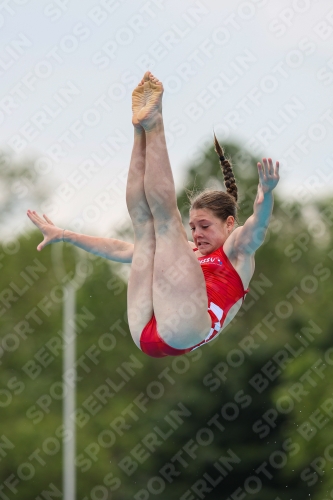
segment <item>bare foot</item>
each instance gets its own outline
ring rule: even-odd
[[[146,131],[150,131],[156,124],[161,117],[162,113],[162,97],[164,89],[162,83],[149,72],[145,73],[143,80],[143,85],[139,85],[135,90],[140,89],[136,97],[137,100],[138,95],[142,96],[141,88],[143,87],[143,99],[140,97],[140,103],[144,102],[144,105],[137,111],[136,118],[138,122],[143,128]]]
[[[135,128],[139,131],[143,131],[143,127],[140,124],[138,118],[138,114],[141,109],[145,106],[144,87],[144,77],[132,93],[132,122]]]

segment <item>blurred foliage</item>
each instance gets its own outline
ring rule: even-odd
[[[39,233],[32,232],[29,239],[18,239],[15,248],[2,245],[0,265],[2,273],[0,324],[2,341],[0,355],[2,364],[0,398],[2,433],[0,453],[1,493],[12,499],[59,498],[62,487],[62,395],[71,379],[62,380],[62,282],[73,278],[77,256],[87,258],[76,270],[86,281],[77,289],[77,447],[76,454],[78,499],[111,499],[203,499],[255,498],[259,500],[321,500],[333,498],[333,477],[331,473],[333,460],[333,401],[331,380],[333,376],[332,328],[333,318],[331,311],[333,258],[332,247],[332,199],[306,209],[276,196],[273,219],[265,242],[256,254],[257,267],[243,309],[216,340],[186,356],[158,359],[146,357],[132,342],[126,320],[126,283],[120,278],[122,266],[64,246],[65,272],[58,274],[56,250],[48,246],[40,255],[35,249],[41,238]],[[256,160],[232,143],[224,148],[233,161],[240,194],[240,225],[251,213],[257,187]],[[221,176],[215,151],[210,150],[189,169],[186,187],[221,186]],[[187,196],[183,191],[177,199],[187,226]]]
[[[47,185],[44,175],[50,173],[50,166],[45,159],[33,155],[19,156],[15,155],[9,150],[3,148],[0,151],[0,224],[3,224],[5,218],[8,223],[8,218],[13,215],[17,215],[22,213],[22,208],[28,206],[33,201],[35,205],[46,199],[49,193],[50,185]]]

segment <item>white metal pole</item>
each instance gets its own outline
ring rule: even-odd
[[[76,439],[75,430],[75,422],[73,415],[75,410],[76,392],[76,375],[75,368],[76,346],[75,321],[75,288],[67,283],[64,287],[63,320],[63,333],[64,337],[63,344],[64,349],[63,356],[63,382],[66,386],[65,394],[63,402],[63,423],[65,430],[65,436],[63,440],[63,500],[75,500],[76,494],[76,472],[74,463],[75,459]],[[67,385],[65,374],[69,369],[74,374],[71,378],[71,383]]]

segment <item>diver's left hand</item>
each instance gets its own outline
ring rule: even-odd
[[[277,160],[274,168],[272,158],[263,158],[262,163],[258,162],[257,167],[258,165],[259,182],[257,199],[257,203],[261,203],[264,199],[264,195],[274,189],[278,183],[279,179],[279,163]]]

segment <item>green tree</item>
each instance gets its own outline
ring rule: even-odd
[[[85,500],[99,498],[134,499],[206,498],[213,499],[244,498],[294,500],[330,498],[331,485],[329,448],[332,430],[330,410],[332,362],[331,347],[332,316],[327,303],[332,294],[332,201],[312,206],[324,233],[315,232],[302,206],[281,198],[276,194],[274,215],[266,241],[256,254],[256,270],[243,308],[228,328],[213,342],[183,357],[154,359],[143,354],[131,340],[126,319],[126,288],[121,266],[90,255],[81,270],[86,282],[77,292],[77,409],[73,416],[77,425],[77,464],[78,498]],[[54,267],[53,246],[38,254],[35,249],[41,238],[40,233],[33,231],[30,240],[18,238],[15,248],[2,245],[2,288],[0,292],[1,370],[0,406],[2,410],[1,492],[11,498],[48,498],[46,491],[53,491],[53,498],[62,488],[62,394],[71,382],[70,374],[62,380],[62,282],[73,277],[75,259],[73,249],[64,244],[65,272],[60,278]],[[233,159],[240,193],[240,224],[251,214],[257,187],[256,160],[231,143],[225,150]],[[217,157],[212,148],[189,172],[185,187],[222,186]],[[183,190],[177,199],[186,225],[187,219],[186,194]],[[16,493],[7,484],[15,484]],[[317,459],[326,456],[326,463]]]

